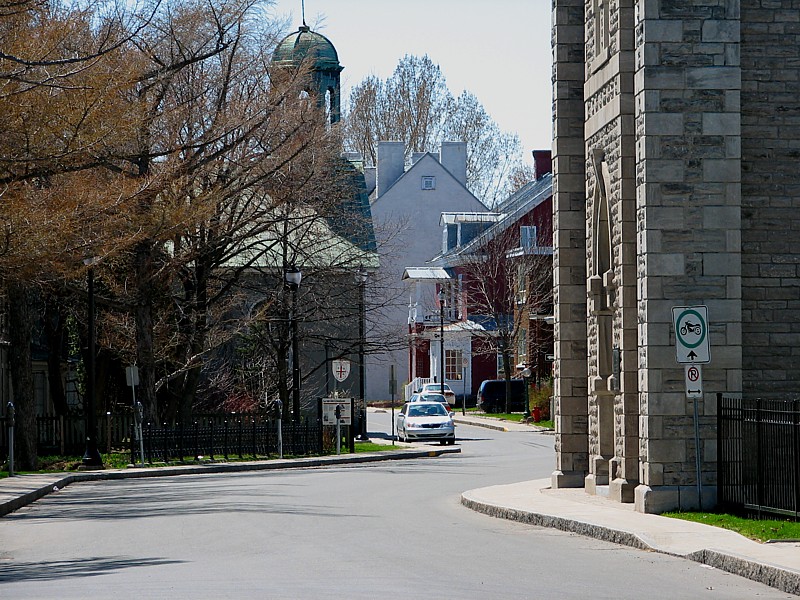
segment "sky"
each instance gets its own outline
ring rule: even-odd
[[[429,56],[441,69],[451,92],[456,97],[465,89],[473,93],[502,130],[518,134],[528,163],[531,150],[551,148],[551,101],[550,0],[305,0],[305,20],[311,29],[329,38],[337,50],[340,63],[345,67],[341,75],[343,99],[346,103],[350,89],[369,75],[389,78],[403,55]],[[276,17],[291,17],[287,35],[302,24],[301,0],[275,0],[272,12]]]

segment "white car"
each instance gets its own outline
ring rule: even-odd
[[[443,385],[439,383],[427,383],[422,386],[418,393],[421,395],[434,394],[441,394],[445,397],[448,404],[452,407],[454,407],[456,403],[456,398],[455,394],[450,387],[446,384]]]
[[[448,411],[452,410],[445,397],[439,393],[431,394],[433,393],[424,394],[418,393],[412,395],[407,402],[439,402],[443,404]]]
[[[442,444],[455,444],[455,424],[447,409],[439,402],[420,401],[405,403],[398,414],[396,423],[397,433],[401,441],[407,442],[415,440],[427,440],[438,441]]]

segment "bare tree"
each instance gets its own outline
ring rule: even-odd
[[[548,313],[552,307],[552,256],[527,247],[520,238],[520,228],[512,226],[490,237],[485,235],[476,245],[477,249],[472,253],[463,257],[463,261],[458,269],[463,276],[467,308],[470,316],[482,316],[494,325],[474,334],[479,338],[479,353],[501,356],[503,373],[506,384],[506,403],[510,397],[510,380],[515,372],[514,357],[540,350],[535,347],[536,341],[526,339],[528,324],[532,316]]]
[[[345,119],[345,143],[348,149],[360,153],[371,167],[376,164],[378,141],[405,141],[407,163],[414,152],[436,151],[441,141],[465,141],[467,145],[467,187],[479,198],[490,206],[509,194],[511,174],[523,164],[520,142],[517,135],[501,131],[475,96],[466,90],[456,99],[447,87],[445,78],[440,68],[426,55],[421,58],[411,55],[407,55],[400,60],[392,76],[384,81],[374,76],[369,76],[351,90],[348,109]]]

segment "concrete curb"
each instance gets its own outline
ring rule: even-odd
[[[454,416],[453,420],[458,426],[458,424],[475,426],[498,431],[506,432],[510,431],[504,426],[500,425],[496,425],[489,423],[479,422],[472,420],[464,419],[460,419]]]
[[[743,557],[713,549],[705,549],[687,554],[668,552],[649,544],[635,534],[578,520],[529,511],[513,509],[480,501],[472,497],[469,491],[461,494],[461,503],[467,508],[486,515],[538,526],[549,527],[618,544],[686,559],[713,567],[777,589],[783,592],[800,595],[800,573],[785,569],[779,566],[762,563]]]
[[[19,475],[12,478],[14,484],[24,484],[26,477],[41,479],[48,479],[46,483],[37,484],[16,496],[4,501],[0,501],[0,517],[11,513],[53,492],[77,482],[130,479],[156,477],[270,470],[312,468],[339,465],[434,457],[462,452],[459,447],[450,447],[434,448],[430,447],[422,449],[410,449],[349,455],[330,456],[262,461],[226,463],[222,462],[166,467],[138,468],[89,471],[82,471],[65,475],[53,472],[51,480],[41,474],[29,476]]]

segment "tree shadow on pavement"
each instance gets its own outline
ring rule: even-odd
[[[26,581],[45,581],[73,577],[88,577],[108,574],[117,570],[138,567],[160,566],[183,563],[183,561],[155,558],[136,558],[120,556],[121,557],[97,557],[59,561],[49,561],[18,563],[3,563],[0,567],[0,583],[6,583]]]

